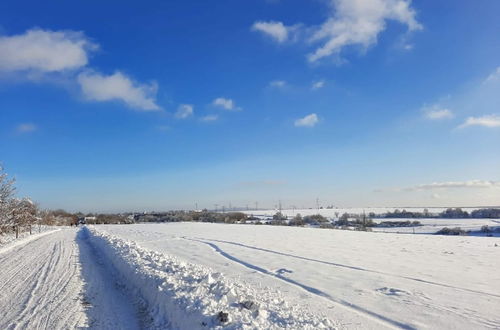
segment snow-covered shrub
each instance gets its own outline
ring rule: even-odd
[[[480,231],[483,233],[491,233],[493,230],[487,225],[483,225],[485,226],[482,226]]]
[[[434,234],[439,235],[465,235],[468,233],[459,227],[451,228],[445,227]]]

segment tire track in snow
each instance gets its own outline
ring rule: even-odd
[[[338,305],[352,310],[357,313],[370,318],[389,327],[393,327],[411,330],[417,329],[410,325],[398,321],[366,309],[360,306],[351,303],[345,300],[334,297],[320,290],[306,285],[276,273],[270,271],[264,268],[251,264],[239,259],[224,251],[220,247],[213,243],[207,242],[203,240],[194,238],[189,238],[184,236],[183,239],[199,242],[207,245],[222,256],[234,262],[261,273],[278,279],[285,282],[296,286],[308,292],[324,298]]]
[[[221,240],[211,239],[203,239],[201,240],[224,243],[242,247],[270,253],[294,258],[323,264],[338,267],[359,271],[366,272],[399,278],[413,281],[421,283],[464,291],[476,294],[485,295],[493,297],[500,298],[500,295],[492,293],[460,287],[458,287],[442,283],[406,276],[398,275],[375,270],[372,270],[360,267],[347,265],[338,263],[320,260],[315,259],[306,257],[298,256],[282,252],[274,251],[269,249],[261,248],[256,247],[235,242]]]
[[[148,328],[145,316],[136,302],[135,298],[130,296],[116,278],[116,271],[109,266],[109,262],[105,260],[98,249],[97,249],[89,242],[87,230],[80,230],[77,235],[77,243],[79,247],[79,256],[82,267],[81,273],[84,281],[84,298],[88,306],[87,311],[90,319],[89,329],[111,329],[132,330]]]
[[[77,249],[74,239],[75,230],[65,230],[31,240],[26,244],[19,246],[0,257],[0,282],[2,286],[0,293],[0,329],[47,329],[78,328],[84,326],[86,318],[83,308],[78,302],[81,289],[78,265],[76,261]]]

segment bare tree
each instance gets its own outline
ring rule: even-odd
[[[23,198],[21,199],[15,198],[15,188],[14,184],[15,180],[8,177],[8,175],[4,170],[2,166],[0,166],[0,234],[12,230],[16,232],[16,237],[18,237],[20,229],[29,229],[31,234],[31,227],[37,220],[37,214],[38,210],[37,205],[27,198]]]
[[[7,173],[6,173],[0,164],[0,233],[4,232],[8,230],[11,223],[11,214],[15,203],[14,198],[15,189],[14,184],[15,180],[9,178]]]

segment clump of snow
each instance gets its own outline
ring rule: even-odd
[[[140,298],[152,319],[154,327],[192,329],[201,328],[220,329],[275,329],[279,328],[300,329],[335,329],[335,323],[324,317],[312,314],[301,307],[287,303],[281,294],[270,289],[257,289],[241,281],[233,281],[205,266],[188,263],[171,256],[142,248],[137,244],[103,232],[93,227],[82,229],[89,232],[89,241],[114,267],[128,289]]]

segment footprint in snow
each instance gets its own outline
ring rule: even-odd
[[[275,271],[275,273],[279,275],[283,275],[287,273],[294,273],[292,272],[294,271],[290,270],[284,268],[282,268]]]
[[[397,296],[408,295],[409,293],[403,290],[392,288],[384,287],[382,288],[376,289],[377,292],[390,296]]]

